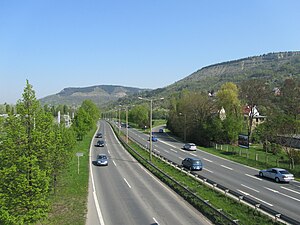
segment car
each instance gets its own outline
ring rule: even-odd
[[[182,162],[182,166],[192,171],[193,170],[197,170],[201,171],[203,169],[203,165],[202,161],[198,158],[196,158],[189,157],[185,158]]]
[[[287,183],[294,179],[294,175],[289,172],[285,169],[279,168],[271,168],[267,169],[261,170],[259,172],[259,176],[269,178],[275,180],[275,182],[279,183],[280,182],[287,182]]]
[[[152,142],[157,142],[158,140],[159,139],[155,136],[152,136]],[[148,140],[149,142],[150,140],[150,136]]]
[[[186,143],[185,145],[184,143],[183,149],[191,151],[196,151],[197,148],[195,144],[193,143]]]
[[[98,133],[94,136],[97,138],[102,138],[102,133]]]
[[[98,142],[97,140],[96,146],[99,147],[104,147],[104,141],[103,140],[99,140]]]
[[[108,164],[108,157],[104,154],[100,154],[97,156],[96,163],[98,166],[107,166]]]
[[[159,133],[164,133],[164,129],[160,128],[162,129],[159,129]]]

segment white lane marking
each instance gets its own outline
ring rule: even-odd
[[[170,153],[168,150],[165,150],[165,152]]]
[[[172,151],[176,153],[177,153],[177,151],[173,149],[169,149]]]
[[[110,151],[108,150],[109,155],[110,153]]]
[[[258,178],[252,175],[246,174],[245,175],[247,176],[261,181],[263,179],[259,178]]]
[[[178,157],[179,159],[184,160],[184,158],[182,157]]]
[[[113,164],[117,167],[117,166],[114,160],[112,160]]]
[[[130,184],[128,182],[125,178],[123,178],[126,183],[129,187],[130,188],[131,188]]]
[[[204,160],[212,163],[214,161],[204,158],[202,159]]]
[[[233,169],[224,165],[220,165],[222,167],[230,170],[234,170]]]
[[[161,142],[172,147],[173,148],[177,148],[177,147],[166,142],[161,140],[160,142]]]
[[[214,172],[205,168],[202,168],[205,170],[211,173],[215,173]]]
[[[250,193],[247,193],[238,189],[236,190],[238,191],[245,195],[245,196],[249,196],[257,200],[266,204],[270,206],[274,206],[273,205],[258,198],[249,194]]]
[[[91,156],[92,152],[92,145],[90,145],[89,158],[90,169],[91,173],[90,173],[92,185],[93,193],[93,197],[97,213],[100,224],[101,225],[105,225],[104,221],[100,207],[98,200],[98,198],[96,192],[94,179],[93,175],[92,162]]]
[[[192,153],[189,153],[192,155],[197,157],[197,155]]]
[[[285,194],[273,189],[267,187],[263,187],[266,189],[273,192],[284,196],[294,200],[300,202],[300,199],[295,198],[291,196]]]
[[[158,221],[153,217],[154,222],[158,225],[159,225]]]
[[[259,193],[259,191],[250,187],[243,184],[240,185],[242,186],[256,192]]]
[[[295,193],[298,194],[300,194],[300,192],[298,192],[294,190],[281,186],[281,188]]]

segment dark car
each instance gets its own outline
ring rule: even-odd
[[[96,146],[99,147],[104,147],[104,141],[103,140],[99,140],[98,142],[97,140]]]
[[[96,163],[98,166],[107,166],[108,164],[108,157],[104,154],[100,154],[97,156]]]
[[[94,136],[97,138],[102,138],[102,133],[98,133]]]
[[[159,139],[155,136],[152,136],[152,142],[157,142],[158,140]],[[150,136],[148,140],[149,142],[150,140]]]
[[[182,166],[190,170],[200,170],[200,172],[203,168],[203,165],[201,160],[198,158],[194,158],[189,157],[185,158],[182,162]]]

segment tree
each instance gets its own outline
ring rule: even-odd
[[[272,93],[271,91],[266,84],[264,80],[260,79],[254,79],[252,80],[247,80],[241,83],[240,86],[240,97],[243,101],[244,104],[249,106],[250,108],[250,112],[248,116],[247,127],[248,133],[248,137],[251,138],[251,136],[253,128],[253,122],[255,115],[255,107],[258,105],[268,104],[268,100],[270,97]]]
[[[0,154],[0,203],[1,207],[0,212],[0,224],[29,224],[34,223],[45,216],[48,210],[49,204],[48,193],[49,195],[49,179],[48,175],[51,168],[47,162],[50,152],[47,151],[47,144],[43,143],[47,134],[38,132],[48,126],[51,127],[53,120],[43,121],[45,117],[43,111],[35,97],[35,93],[27,80],[23,94],[23,98],[17,102],[17,109],[18,115],[11,114],[5,122],[3,137],[3,141],[0,145],[1,149]],[[40,146],[45,146],[41,150]]]
[[[144,104],[135,106],[129,111],[128,116],[128,120],[133,123],[137,124],[140,128],[144,128],[145,126],[149,126],[149,112],[147,106]]]
[[[93,125],[93,118],[83,109],[85,108],[80,107],[76,114],[73,122],[72,125],[73,128],[76,133],[77,137],[78,140],[82,140],[83,138],[91,128]]]
[[[222,123],[224,128],[224,131],[230,143],[232,143],[236,142],[238,138],[238,134],[241,132],[243,125],[243,116],[241,110],[241,103],[238,97],[239,92],[237,86],[233,83],[229,82],[222,85],[216,96],[218,107],[220,110],[222,107],[225,109],[226,117],[223,121]]]

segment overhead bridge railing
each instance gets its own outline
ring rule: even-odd
[[[253,207],[254,209],[259,210],[272,217],[276,221],[280,221],[288,224],[295,225],[299,225],[299,221],[287,216],[280,213],[261,203],[256,201],[249,197],[219,184],[214,181],[203,176],[195,172],[189,171],[176,163],[170,160],[156,152],[152,152],[152,154],[177,169],[181,171],[185,171],[188,175],[192,176],[196,179],[216,190],[235,199],[239,202],[247,203],[248,205]],[[237,219],[231,218],[220,210],[214,207],[205,200],[196,195],[188,189],[179,183],[171,177],[158,168],[146,159],[140,155],[137,151],[130,146],[121,138],[119,138],[123,145],[124,146],[135,154],[137,160],[146,164],[155,170],[164,177],[171,181],[191,196],[191,198],[186,198],[186,196],[181,196],[187,199],[193,206],[199,209],[199,207],[195,206],[194,200],[196,199],[208,208],[213,212],[214,216],[208,215],[204,214],[211,220],[215,216],[220,217],[222,222],[212,221],[215,224],[239,224]],[[130,140],[133,141],[146,151],[150,151],[149,150],[146,145],[142,143],[136,138],[129,137]],[[114,125],[115,124],[111,124],[116,134],[118,134]],[[173,190],[174,186],[171,186],[167,183]],[[177,191],[176,186],[174,191]],[[202,214],[204,212],[201,210]]]

